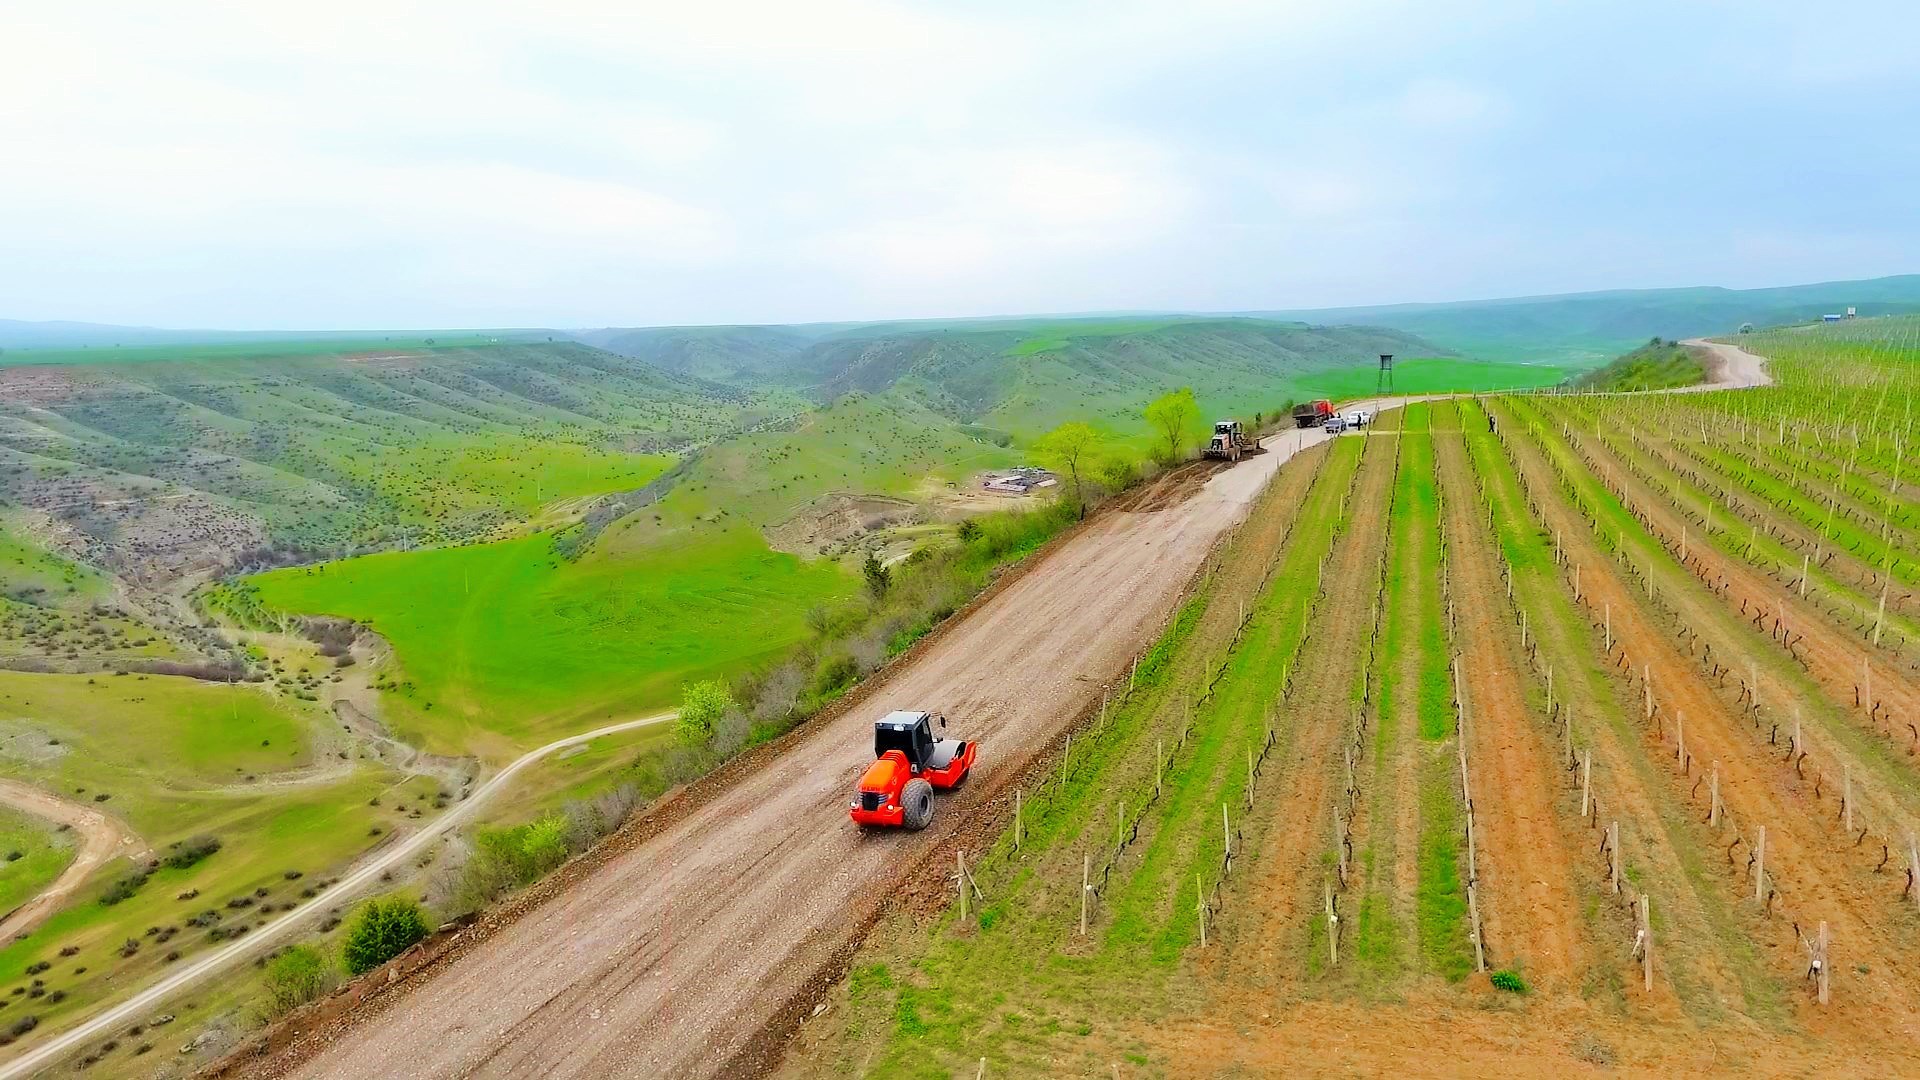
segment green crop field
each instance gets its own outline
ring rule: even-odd
[[[1567,377],[1571,369],[1554,364],[1504,363],[1462,359],[1414,357],[1396,360],[1393,375],[1393,392],[1399,394],[1485,392],[1557,385]],[[1348,367],[1326,371],[1305,373],[1294,380],[1303,396],[1325,397],[1340,400],[1375,396],[1378,371],[1369,367]]]
[[[805,564],[793,556],[770,551],[757,534],[743,527],[703,528],[686,543],[656,545],[635,553],[594,553],[576,562],[556,555],[551,533],[491,544],[373,555],[314,567],[274,571],[249,579],[261,602],[272,608],[343,616],[364,622],[393,644],[399,671],[387,674],[389,721],[405,738],[438,752],[510,755],[599,720],[656,708],[674,701],[682,681],[727,672],[780,651],[802,635],[807,607],[848,594],[852,580],[832,564]]]

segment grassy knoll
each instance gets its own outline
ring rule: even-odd
[[[638,553],[598,552],[572,563],[555,554],[553,534],[538,534],[505,542],[366,556],[332,564],[274,571],[249,580],[267,607],[353,618],[371,626],[393,644],[400,666],[386,675],[388,721],[403,738],[432,750],[506,757],[601,718],[651,709],[671,702],[684,680],[729,672],[785,649],[805,633],[804,613],[811,605],[849,593],[852,579],[831,565],[811,564],[768,550],[758,534],[741,526],[703,529],[695,542],[650,547]]]
[[[253,685],[226,686],[178,677],[44,674],[0,671],[0,731],[8,740],[0,755],[0,767],[15,775],[40,780],[69,795],[82,786],[88,799],[103,792],[121,800],[108,808],[130,814],[124,803],[136,790],[158,782],[187,790],[208,785],[231,785],[248,777],[309,764],[308,730],[320,717]]]
[[[59,875],[74,858],[75,849],[72,835],[55,830],[41,820],[0,806],[0,913],[9,912],[36,895]]]
[[[32,538],[17,521],[0,514],[0,597],[37,606],[76,608],[105,599],[109,591],[108,578],[99,571],[59,555]]]
[[[1706,374],[1704,365],[1692,350],[1671,341],[1657,339],[1604,365],[1581,376],[1575,384],[1582,389],[1610,391],[1643,391],[1693,385],[1702,381]]]
[[[1402,394],[1445,393],[1529,388],[1559,384],[1569,375],[1569,368],[1545,363],[1509,363],[1449,358],[1415,358],[1395,360],[1394,393]],[[1292,382],[1302,396],[1325,397],[1338,400],[1373,396],[1377,380],[1377,369],[1363,365],[1303,373]]]

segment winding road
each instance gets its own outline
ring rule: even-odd
[[[53,1063],[83,1043],[144,1020],[148,1012],[173,993],[275,947],[306,922],[379,881],[381,874],[414,858],[445,835],[473,818],[488,798],[507,786],[520,771],[554,752],[601,737],[673,720],[675,713],[666,712],[605,726],[552,742],[520,756],[476,789],[465,801],[397,843],[371,853],[326,891],[250,934],[180,968],[159,981],[28,1052],[0,1065],[0,1080],[22,1077]]]
[[[141,857],[147,851],[140,839],[124,822],[93,807],[62,798],[33,785],[10,779],[0,779],[0,805],[70,828],[80,836],[80,846],[72,862],[42,891],[0,919],[0,941],[7,941],[34,928],[61,905],[101,864],[118,855]]]

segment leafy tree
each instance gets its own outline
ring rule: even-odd
[[[321,997],[331,987],[332,977],[325,959],[317,949],[304,945],[296,945],[281,951],[265,968],[265,984],[269,997],[268,1010],[271,1015],[277,1016]]]
[[[677,734],[685,743],[697,745],[710,739],[720,720],[735,704],[730,688],[724,681],[716,679],[687,683],[683,688],[682,701],[676,725]]]
[[[1101,441],[1099,434],[1087,423],[1072,421],[1060,425],[1037,441],[1034,447],[1035,453],[1054,470],[1068,473],[1072,481],[1074,497],[1080,518],[1084,518],[1085,508],[1081,477],[1082,467],[1097,450]]]
[[[427,935],[428,929],[424,913],[418,902],[398,894],[372,899],[361,907],[348,931],[342,952],[343,964],[351,976],[363,974],[398,956]]]
[[[978,522],[969,518],[961,521],[958,526],[956,532],[957,537],[963,542],[970,542],[980,537],[983,532]]]
[[[1180,459],[1188,432],[1200,412],[1191,387],[1183,387],[1151,402],[1143,412],[1144,417],[1165,442],[1165,460],[1170,463]]]
[[[870,552],[861,568],[868,590],[876,600],[884,596],[891,585],[892,573],[878,558],[876,554]]]

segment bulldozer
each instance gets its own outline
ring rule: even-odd
[[[977,757],[977,742],[935,737],[931,726],[937,721],[943,732],[946,726],[945,715],[921,711],[893,711],[874,723],[875,760],[863,773],[849,810],[852,820],[863,827],[899,827],[918,832],[932,822],[934,811],[933,790],[950,790],[965,781]]]
[[[1245,452],[1259,449],[1259,438],[1248,436],[1238,420],[1220,420],[1215,423],[1213,433],[1203,452],[1204,457],[1212,459],[1222,459],[1237,463]]]

